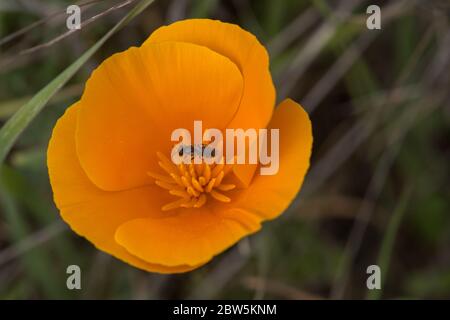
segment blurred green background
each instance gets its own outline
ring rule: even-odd
[[[450,298],[450,99],[450,7],[448,1],[280,0],[156,0],[145,11],[110,39],[52,99],[20,137],[1,168],[0,189],[0,299],[148,299],[193,298],[359,299]],[[198,270],[180,275],[149,274],[133,268],[97,250],[88,242],[69,230],[61,220],[53,203],[46,166],[46,150],[52,127],[68,106],[80,97],[85,82],[93,68],[113,53],[141,44],[154,29],[164,24],[191,17],[207,17],[238,24],[256,35],[270,53],[272,73],[279,101],[288,96],[301,103],[311,115],[315,140],[311,168],[298,198],[281,218],[265,224],[261,232],[241,242]],[[0,127],[4,124],[20,107],[111,29],[139,1],[0,0]],[[82,4],[82,20],[86,23],[79,32],[67,34],[65,9],[72,3]],[[82,291],[66,289],[66,267],[72,264],[80,265],[82,272]],[[370,291],[366,288],[367,266],[378,264],[382,272],[382,290]],[[381,6],[382,30],[368,30],[366,9],[371,3]]]

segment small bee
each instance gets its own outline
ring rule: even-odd
[[[205,151],[207,151],[208,156],[213,157],[215,157],[215,149],[210,150],[210,148],[208,148],[208,144],[204,144],[200,145],[187,145],[181,146],[178,152],[179,156],[182,157],[185,155],[190,155],[192,161],[196,155],[200,155],[198,156],[203,157],[206,155]]]

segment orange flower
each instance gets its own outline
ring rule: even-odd
[[[274,110],[275,92],[268,66],[268,56],[266,51],[253,35],[232,24],[203,19],[182,21],[157,29],[143,45],[114,55],[102,63],[93,73],[80,100],[69,108],[56,124],[48,147],[48,168],[55,202],[63,218],[75,232],[91,241],[96,247],[136,267],[153,272],[166,273],[185,272],[201,266],[242,238],[259,230],[261,222],[279,216],[288,206],[299,190],[309,165],[312,141],[311,123],[305,111],[292,100],[285,100]],[[176,167],[169,159],[173,144],[169,134],[176,128],[192,129],[194,120],[202,120],[204,128],[279,128],[279,172],[274,175],[260,175],[255,165],[183,165]]]

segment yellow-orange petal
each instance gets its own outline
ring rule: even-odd
[[[193,43],[205,46],[232,60],[239,68],[243,74],[245,86],[240,107],[233,121],[229,124],[229,128],[265,128],[271,118],[275,102],[275,91],[269,69],[269,60],[267,52],[255,36],[236,25],[215,20],[205,19],[189,19],[176,22],[170,25],[161,27],[155,31],[143,45],[143,47],[149,44],[166,41],[176,41]]]
[[[243,80],[240,71],[231,60],[205,47],[194,44],[177,42],[166,42],[149,44],[140,48],[132,48],[109,58],[96,69],[87,83],[81,102],[76,134],[77,152],[82,166],[89,178],[101,189],[113,191],[144,185],[151,181],[146,173],[159,171],[155,157],[156,150],[168,155],[172,147],[171,134],[174,129],[185,128],[192,132],[194,120],[203,120],[203,128],[224,128],[234,116],[241,98],[243,87]]]
[[[53,131],[47,154],[47,162],[50,180],[54,195],[54,199],[63,219],[75,232],[89,240],[98,248],[138,268],[153,272],[166,273],[173,273],[191,271],[194,267],[185,265],[173,266],[166,266],[147,262],[132,255],[114,240],[114,235],[118,226],[129,220],[144,217],[161,215],[160,206],[172,196],[166,194],[163,190],[156,186],[149,186],[121,192],[106,192],[96,187],[88,178],[83,171],[78,161],[75,148],[75,132],[77,115],[80,104],[76,103],[59,119]]]
[[[305,110],[298,104],[290,99],[286,99],[278,106],[270,123],[269,128],[279,129],[279,139],[280,144],[279,155],[279,170],[277,174],[273,175],[260,175],[259,167],[252,182],[248,188],[235,195],[233,199],[232,206],[240,208],[258,215],[264,219],[273,219],[285,211],[299,191],[306,173],[309,167],[313,139],[311,122]]]
[[[243,213],[232,210],[220,212],[214,212],[212,208],[204,206],[200,208],[184,208],[176,215],[160,218],[135,219],[122,225],[116,232],[116,241],[126,248],[132,254],[146,261],[169,266],[186,265],[200,265],[206,263],[214,256],[222,252],[243,237],[260,229],[259,219],[248,213]],[[245,220],[241,218],[246,215]]]

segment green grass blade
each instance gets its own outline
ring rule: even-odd
[[[377,264],[380,268],[381,272],[381,289],[377,290],[369,290],[367,295],[367,299],[374,300],[380,299],[389,268],[390,260],[397,233],[401,222],[408,205],[412,192],[412,188],[408,188],[403,194],[399,201],[399,202],[395,209],[388,225],[388,227],[382,242],[378,258]]]
[[[79,58],[53,80],[45,87],[34,96],[17,111],[0,130],[0,164],[1,164],[19,136],[44,107],[47,103],[70,79],[88,60],[110,37],[129,22],[151,4],[155,0],[142,0],[122,19],[106,34]]]

